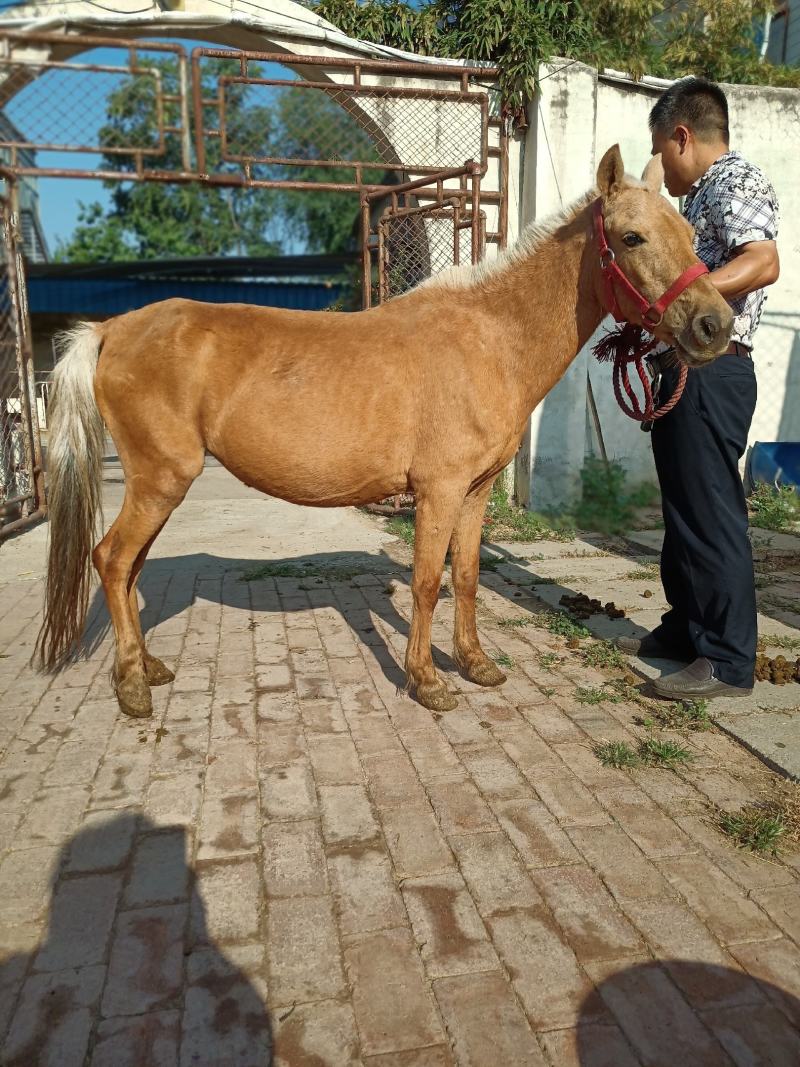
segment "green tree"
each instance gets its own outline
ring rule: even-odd
[[[97,202],[81,205],[78,224],[69,240],[56,248],[56,259],[78,262],[184,257],[274,254],[289,245],[311,252],[344,252],[352,243],[358,212],[357,197],[323,191],[222,187],[203,183],[129,182],[107,182],[112,201],[107,209]],[[370,135],[329,96],[318,91],[287,88],[275,90],[229,81],[225,87],[227,155],[294,157],[302,161],[331,157],[335,145],[342,160],[380,161]],[[128,145],[160,150],[157,108],[166,95],[164,126],[177,124],[177,102],[167,99],[178,92],[178,71],[172,59],[151,63],[152,76],[132,76],[108,96],[106,121],[98,135],[105,149],[103,168],[132,173],[136,166],[130,155],[107,151]],[[348,169],[254,164],[253,175],[264,179],[287,178],[303,181],[353,181]],[[175,173],[183,170],[180,141],[175,134],[164,133],[163,151],[145,157],[146,167]],[[205,138],[207,173],[242,173],[239,164],[224,160],[221,138]],[[233,73],[229,60],[209,60],[203,65],[204,94],[216,96],[218,76]],[[383,171],[371,171],[368,180],[379,181]],[[251,78],[260,72],[251,66]]]

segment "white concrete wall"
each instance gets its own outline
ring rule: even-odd
[[[800,134],[800,91],[726,85],[731,114],[732,145],[764,170],[776,189],[781,208],[780,250],[782,269],[780,281],[770,289],[754,350],[760,396],[749,441],[800,440],[800,187],[796,175],[796,148]],[[640,175],[651,153],[647,114],[664,86],[602,77],[577,63],[543,80],[562,64],[543,69],[540,97],[530,105],[530,129],[526,139],[523,187],[521,199],[524,221],[545,216],[593,184],[594,167],[606,149],[618,141],[629,173]],[[534,413],[515,468],[518,498],[536,509],[563,507],[574,499],[584,456],[597,448],[586,405],[586,377],[590,375],[608,456],[622,462],[634,483],[656,480],[648,436],[620,412],[612,393],[610,367],[598,365],[584,349],[568,373]]]

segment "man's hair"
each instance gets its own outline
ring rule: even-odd
[[[707,142],[721,138],[727,146],[729,142],[728,107],[726,96],[719,86],[702,78],[688,77],[676,82],[660,96],[650,113],[649,122],[651,131],[656,129],[669,136],[679,124],[689,128],[699,140]]]

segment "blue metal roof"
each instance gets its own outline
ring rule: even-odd
[[[308,282],[213,280],[184,281],[177,279],[156,280],[115,278],[105,280],[93,278],[52,278],[31,276],[27,282],[30,313],[52,313],[105,316],[124,313],[170,297],[183,297],[203,301],[225,303],[243,303],[292,309],[321,310],[335,302],[341,294],[342,286],[336,283]]]

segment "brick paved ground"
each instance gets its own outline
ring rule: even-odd
[[[241,569],[220,556],[156,559],[145,572],[144,590],[153,651],[178,669],[174,684],[156,691],[156,716],[145,724],[120,717],[109,686],[110,639],[95,624],[91,656],[53,680],[27,668],[42,592],[37,573],[18,575],[18,548],[0,574],[0,943],[4,948],[0,1010],[7,1066],[173,1067],[244,1065],[279,1067],[418,1067],[523,1065],[562,1067],[798,1065],[800,974],[800,857],[767,862],[733,850],[708,822],[709,802],[731,809],[760,796],[770,777],[753,757],[717,731],[689,737],[695,760],[687,771],[606,769],[592,754],[597,740],[634,739],[636,707],[628,703],[580,704],[574,689],[605,681],[573,655],[546,671],[537,658],[544,648],[568,657],[562,642],[534,627],[503,629],[497,620],[530,610],[524,594],[497,574],[485,575],[481,627],[487,650],[503,650],[515,661],[502,690],[484,692],[450,675],[462,694],[458,710],[434,717],[398,689],[410,604],[406,573],[382,573],[241,581]],[[263,521],[270,505],[261,502],[249,528],[243,509],[218,507],[231,520],[227,556],[249,538],[255,557],[267,555]],[[440,650],[451,648],[452,600],[442,599],[433,634]],[[200,535],[178,512],[171,535],[189,551]]]

